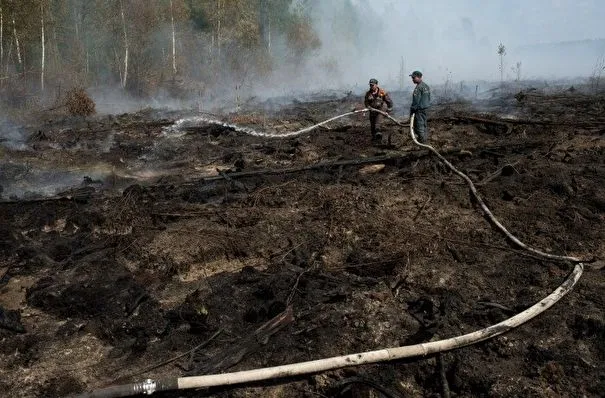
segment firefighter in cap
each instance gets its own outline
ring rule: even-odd
[[[417,140],[421,143],[427,143],[428,141],[429,135],[427,123],[427,111],[431,104],[431,92],[429,87],[423,80],[423,74],[419,71],[415,71],[409,75],[416,86],[413,92],[410,110],[410,118],[413,114],[415,115],[414,124],[414,130]]]
[[[367,108],[372,108],[383,111],[388,113],[392,111],[393,103],[390,97],[386,91],[378,86],[378,81],[372,77],[369,82],[370,87],[365,96],[364,105]],[[382,135],[380,131],[380,123],[383,116],[380,112],[370,111],[369,116],[371,129],[372,139],[373,142],[381,142],[382,138]]]

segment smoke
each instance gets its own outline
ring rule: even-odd
[[[75,171],[55,169],[37,169],[26,164],[12,163],[0,163],[0,168],[3,172],[0,176],[0,185],[2,188],[0,195],[0,199],[35,198],[55,195],[59,192],[69,188],[82,186],[85,176],[94,181],[103,179],[107,174],[107,172],[94,170],[79,171]]]
[[[27,135],[19,128],[7,120],[0,122],[0,146],[10,150],[15,150],[19,151],[27,149]]]
[[[497,49],[499,43],[503,43],[507,50],[504,60],[504,79],[511,80],[517,79],[517,62],[521,66],[519,75],[523,79],[549,79],[590,76],[595,62],[605,51],[605,37],[601,28],[605,15],[605,8],[597,0],[577,1],[564,0],[554,1],[539,0],[531,2],[512,0],[504,2],[485,2],[478,0],[410,2],[386,0],[342,0],[319,3],[312,17],[323,44],[317,60],[333,60],[337,65],[337,82],[344,86],[359,82],[364,85],[371,76],[394,89],[401,84],[401,67],[404,71],[405,86],[412,87],[408,74],[414,70],[422,70],[428,82],[443,83],[448,77],[457,81],[500,80],[499,61]],[[316,74],[328,77],[324,70],[316,64]]]
[[[221,91],[227,102],[236,105],[239,98],[255,96],[262,99],[273,97],[300,97],[304,92],[337,90],[342,94],[350,91],[358,95],[367,88],[367,80],[375,76],[386,89],[409,91],[413,86],[408,75],[414,70],[422,70],[429,85],[454,88],[473,96],[477,85],[480,91],[491,88],[490,83],[500,82],[500,60],[496,50],[501,42],[506,48],[502,74],[505,81],[535,81],[570,79],[572,85],[579,79],[585,80],[592,74],[596,60],[605,54],[605,35],[601,34],[601,21],[605,19],[605,9],[597,0],[577,1],[568,0],[527,2],[520,0],[500,2],[434,0],[422,3],[387,0],[336,0],[307,2],[313,4],[307,10],[321,45],[295,64],[287,60],[292,51],[285,37],[274,37],[272,49],[272,70],[268,77],[250,75],[243,77],[234,72],[223,76]]]

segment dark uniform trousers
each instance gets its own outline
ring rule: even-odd
[[[369,115],[371,130],[371,134],[373,138],[377,136],[375,135],[380,132],[380,125],[382,121],[383,117],[383,115],[377,112],[370,111]]]
[[[415,111],[414,128],[415,135],[417,140],[421,143],[428,143],[429,135],[427,121],[427,109],[420,109]]]

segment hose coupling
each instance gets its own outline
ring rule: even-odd
[[[155,391],[156,393],[157,386],[157,382],[151,379],[147,379],[143,381],[135,384],[135,392],[139,394],[152,395]]]

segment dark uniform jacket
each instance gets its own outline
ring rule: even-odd
[[[410,113],[413,113],[420,110],[420,111],[425,110],[430,107],[431,98],[429,86],[425,83],[421,81],[416,87],[413,92],[412,103],[410,109]]]
[[[364,103],[365,107],[369,107],[381,110],[387,110],[385,109],[391,110],[393,106],[393,103],[390,97],[386,91],[380,88],[379,87],[375,95],[370,88],[365,96]],[[386,109],[384,108],[386,104]]]

